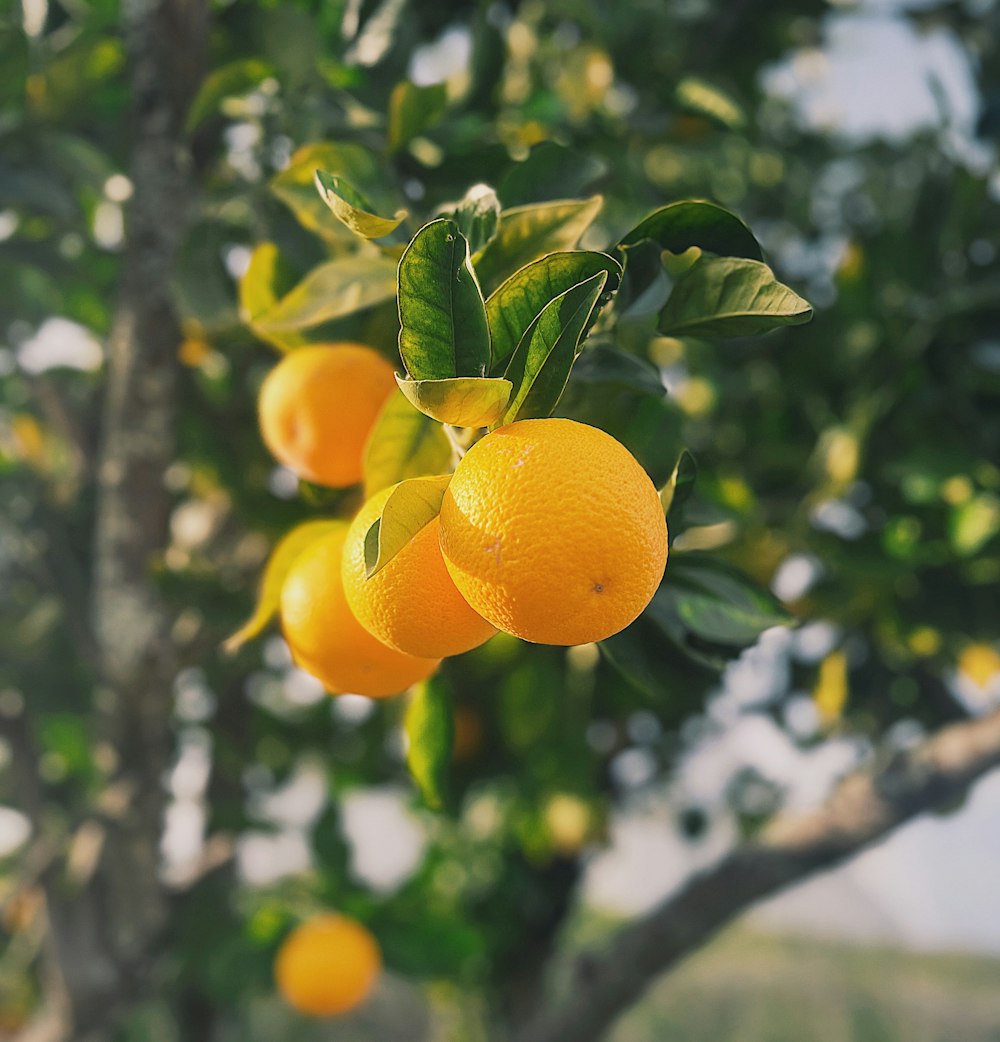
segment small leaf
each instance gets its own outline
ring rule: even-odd
[[[645,218],[622,239],[619,245],[623,247],[633,246],[645,240],[653,240],[663,249],[679,255],[693,246],[721,256],[763,260],[761,246],[745,223],[729,211],[711,202],[699,200],[683,200],[660,208]]]
[[[697,467],[695,459],[689,451],[685,449],[681,452],[670,478],[666,484],[658,491],[665,514],[678,507],[687,499],[693,490],[697,475]]]
[[[258,245],[253,252],[246,270],[239,281],[239,305],[240,317],[260,339],[267,341],[279,350],[285,352],[304,343],[306,338],[294,332],[274,334],[258,326],[256,320],[274,306],[277,301],[294,286],[296,275],[285,261],[275,243],[265,242]]]
[[[248,94],[268,78],[274,75],[274,69],[270,64],[255,58],[250,58],[230,62],[214,70],[203,81],[188,111],[185,128],[189,134],[218,109],[227,98]]]
[[[438,476],[413,478],[402,481],[388,498],[379,517],[373,523],[366,534],[365,541],[366,578],[370,578],[387,565],[410,541],[415,535],[439,514],[442,501],[452,475]]]
[[[394,154],[404,147],[414,138],[436,123],[447,108],[447,87],[444,83],[427,86],[418,86],[408,81],[402,81],[395,86],[390,96],[388,108],[388,152]]]
[[[345,524],[343,520],[315,520],[300,524],[285,535],[274,548],[265,567],[256,606],[252,615],[242,627],[225,641],[222,648],[229,654],[236,652],[242,645],[256,636],[266,627],[278,608],[282,586],[287,575],[298,556],[317,539]]]
[[[486,311],[491,335],[494,373],[504,368],[528,329],[534,323],[545,306],[565,292],[602,271],[608,274],[606,289],[610,292],[617,287],[622,271],[621,265],[609,255],[594,251],[567,251],[549,254],[523,267],[503,283],[486,301]]]
[[[727,129],[740,130],[747,124],[746,116],[741,106],[727,93],[715,86],[695,77],[685,77],[678,84],[675,90],[675,96],[679,105],[691,112],[708,117]]]
[[[788,287],[776,281],[770,267],[750,259],[704,257],[678,282],[660,316],[658,329],[665,334],[679,336],[749,336],[761,334],[782,326],[802,324],[812,318],[812,306]]]
[[[347,316],[393,297],[395,293],[395,265],[390,258],[374,253],[341,257],[318,266],[270,309],[256,318],[255,325],[270,334],[306,329],[330,320]]]
[[[609,388],[618,388],[663,398],[667,393],[658,369],[647,360],[614,348],[599,346],[589,347],[574,369],[573,374],[574,381],[591,385],[601,385],[605,391]]]
[[[320,196],[337,218],[353,231],[369,239],[380,238],[393,232],[407,215],[407,210],[398,210],[393,218],[384,218],[371,212],[371,204],[343,178],[318,169],[314,174],[316,186]]]
[[[473,260],[481,284],[487,293],[492,292],[505,278],[539,257],[556,251],[573,250],[600,210],[603,202],[601,195],[585,200],[559,201],[510,209],[501,212],[497,235]]]
[[[498,227],[500,207],[496,192],[488,185],[478,184],[469,189],[463,199],[456,203],[446,204],[438,215],[453,220],[461,232],[468,240],[471,253],[475,253],[487,245],[494,237]]]
[[[646,615],[676,641],[679,631],[686,631],[701,640],[718,645],[749,646],[766,630],[774,626],[790,624],[793,620],[768,592],[734,569],[703,556],[688,554],[674,557],[668,564],[666,576],[646,610]]]
[[[367,193],[373,194],[373,187],[383,184],[384,174],[381,166],[367,149],[350,142],[333,143],[324,142],[305,145],[295,152],[288,167],[271,180],[270,190],[289,207],[304,228],[319,235],[332,246],[352,249],[357,241],[353,233],[341,223],[331,221],[328,205],[317,192],[314,178],[317,169],[327,171],[355,185],[365,185]],[[381,200],[375,200],[377,209]]]
[[[577,348],[608,278],[607,271],[601,271],[552,300],[542,311],[535,322],[525,334],[514,353],[505,374],[515,387],[503,418],[503,422],[550,415],[561,395],[576,357]]]
[[[470,261],[468,243],[452,220],[438,219],[424,226],[409,244],[400,261],[398,272],[400,329],[399,350],[409,375],[417,380],[486,375],[490,365],[490,340],[482,294]]]
[[[377,492],[405,479],[444,472],[451,465],[453,450],[440,424],[413,407],[402,393],[396,392],[390,398],[380,413],[367,442],[364,455],[364,482],[366,500]]]
[[[397,383],[409,402],[422,413],[440,422],[459,427],[490,427],[502,417],[514,387],[509,380],[501,378],[460,377],[437,380],[409,380],[397,376]]]
[[[407,765],[427,805],[439,810],[446,801],[448,774],[454,740],[454,724],[451,700],[442,682],[436,678],[422,682],[417,686],[409,702],[404,719],[404,730],[407,737]]]

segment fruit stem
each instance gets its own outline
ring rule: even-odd
[[[466,446],[462,444],[461,437],[458,429],[452,425],[445,423],[443,427],[445,434],[448,439],[453,451],[454,457],[454,465],[457,466],[464,456],[467,450]]]

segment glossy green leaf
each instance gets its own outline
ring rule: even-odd
[[[418,684],[408,704],[404,719],[404,729],[407,739],[407,765],[426,803],[432,808],[439,809],[444,805],[447,795],[448,773],[454,741],[454,724],[451,698],[440,679],[434,678]]]
[[[677,283],[660,316],[658,329],[665,334],[679,336],[749,336],[762,334],[782,326],[803,324],[812,318],[812,306],[788,287],[778,282],[768,265],[749,259],[704,257]]]
[[[314,174],[316,187],[321,198],[339,220],[356,233],[370,239],[384,237],[395,230],[407,215],[407,210],[400,210],[391,218],[380,217],[372,212],[371,204],[342,177],[318,169]]]
[[[330,320],[347,316],[393,297],[395,293],[395,265],[391,259],[376,253],[342,257],[318,266],[270,309],[257,317],[255,325],[270,334],[306,329]]]
[[[503,415],[514,387],[508,379],[498,378],[461,377],[437,380],[409,380],[397,376],[397,383],[409,402],[423,414],[437,421],[458,427],[482,427],[494,425]]]
[[[740,130],[745,127],[747,120],[742,107],[725,91],[696,77],[686,77],[677,84],[675,94],[678,104],[687,110],[706,117],[729,129]]]
[[[263,630],[278,610],[282,585],[297,557],[316,540],[346,524],[343,520],[313,520],[299,525],[286,534],[274,548],[265,567],[254,612],[244,625],[224,642],[223,648],[228,653],[233,653]]]
[[[399,350],[410,377],[418,380],[485,375],[489,370],[491,353],[484,301],[470,261],[468,243],[452,220],[438,219],[424,226],[409,244],[400,261],[398,271],[400,329]]]
[[[447,87],[444,83],[425,86],[418,86],[407,80],[396,85],[390,96],[388,110],[388,150],[390,154],[397,152],[439,120],[447,106]]]
[[[688,498],[693,490],[697,475],[697,466],[694,458],[689,451],[685,449],[681,452],[670,478],[664,486],[658,491],[665,514],[678,507]]]
[[[203,81],[188,111],[185,129],[190,132],[197,128],[203,121],[219,109],[227,98],[248,94],[268,78],[274,75],[273,65],[255,58],[249,58],[230,62],[212,71]]]
[[[522,339],[512,357],[505,374],[515,388],[503,417],[504,423],[527,418],[549,416],[561,397],[576,357],[577,349],[607,281],[607,271],[601,271],[555,298],[544,308]]]
[[[486,301],[486,310],[492,343],[494,373],[504,369],[528,329],[534,323],[545,306],[568,290],[602,272],[607,274],[606,291],[611,292],[617,287],[622,271],[620,264],[607,254],[594,251],[570,251],[553,253],[526,265],[505,281]]]
[[[700,200],[683,200],[663,207],[650,214],[623,237],[619,245],[625,247],[632,246],[646,240],[654,240],[662,249],[680,255],[693,246],[721,256],[763,260],[761,246],[745,223],[729,211],[711,202]]]
[[[365,493],[367,499],[377,492],[405,479],[444,472],[451,466],[453,450],[440,424],[415,408],[402,393],[398,391],[391,396],[379,415],[366,444],[363,466]]]
[[[495,191],[486,184],[472,186],[461,201],[442,208],[440,215],[452,220],[469,242],[470,252],[475,253],[487,245],[495,235],[498,227],[500,211],[500,204]]]
[[[644,613],[674,638],[682,631],[711,644],[746,646],[752,643],[766,630],[774,626],[787,625],[793,621],[770,593],[736,570],[703,555],[676,555],[668,563],[666,577]]]
[[[490,293],[510,275],[539,257],[558,251],[572,250],[600,211],[603,201],[601,195],[585,200],[565,200],[510,209],[501,212],[497,235],[474,259],[475,269],[485,292]]]
[[[442,500],[451,478],[450,474],[436,476],[412,478],[402,481],[387,499],[378,518],[373,522],[365,536],[365,552],[366,578],[370,578],[388,564],[410,541],[416,534],[439,514]]]
[[[323,142],[305,145],[295,152],[288,167],[271,180],[270,190],[289,207],[304,228],[319,235],[331,245],[352,248],[357,241],[353,232],[346,226],[338,221],[331,220],[329,207],[316,191],[315,171],[322,170],[344,179],[352,185],[363,185],[367,196],[377,195],[373,187],[382,185],[385,176],[381,166],[367,149],[350,142]],[[375,209],[385,200],[375,199]]]

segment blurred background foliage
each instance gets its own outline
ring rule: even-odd
[[[996,5],[980,1],[898,4],[893,16],[919,39],[946,39],[973,89],[966,112],[945,83],[930,80],[931,112],[878,134],[808,104],[847,3],[565,0],[500,4],[238,0],[212,4],[211,69],[187,123],[201,190],[174,276],[184,324],[179,455],[164,476],[177,504],[155,579],[174,610],[176,755],[162,855],[177,905],[161,987],[196,1018],[214,1010],[215,1038],[324,1037],[275,1005],[269,971],[274,949],[293,921],[323,907],[341,908],[372,926],[393,974],[425,986],[421,996],[393,976],[385,1003],[328,1037],[419,1037],[429,999],[442,1038],[478,1038],[479,1025],[530,1002],[593,852],[607,840],[615,809],[668,786],[705,740],[740,714],[761,714],[799,750],[848,739],[854,760],[997,702],[1000,559],[1000,295]],[[287,289],[318,263],[354,250],[354,237],[330,219],[311,182],[313,159],[296,150],[325,141],[380,213],[433,213],[480,181],[495,187],[505,207],[601,192],[605,203],[584,245],[613,243],[650,210],[678,198],[711,198],[741,215],[758,236],[776,273],[818,308],[812,325],[743,342],[663,338],[641,293],[614,333],[616,344],[654,362],[670,397],[621,385],[592,419],[622,438],[661,482],[685,445],[698,461],[698,482],[672,530],[676,555],[709,550],[767,586],[803,626],[719,672],[766,626],[724,639],[640,622],[599,650],[530,647],[501,636],[443,668],[456,713],[452,814],[424,810],[405,772],[400,701],[328,700],[273,635],[226,658],[218,646],[247,616],[269,547],[295,523],[353,503],[299,485],[267,456],[256,429],[255,391],[277,356],[241,319],[238,284],[258,243],[275,242],[281,255],[274,283]],[[115,297],[128,201],[129,97],[115,0],[26,0],[0,13],[0,715],[37,742],[49,840],[64,844],[103,786],[106,752],[94,739],[86,618],[103,349]],[[0,819],[5,940],[0,961],[0,1031],[16,1029],[38,1001],[42,918],[34,891],[16,887],[33,845],[23,818],[9,808]],[[749,833],[795,786],[759,765],[735,765],[715,802],[672,796],[672,826],[696,845],[718,819]],[[392,301],[296,333],[305,340],[354,337],[394,352],[396,307]],[[137,1013],[128,1038],[177,1038],[180,1021],[164,999]],[[564,407],[572,410],[575,381],[614,384],[594,356],[576,369]],[[0,796],[16,804],[9,755]]]

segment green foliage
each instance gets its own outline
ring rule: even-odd
[[[414,408],[403,394],[392,395],[382,411],[369,437],[364,457],[364,484],[366,497],[407,478],[446,471],[451,461],[453,450],[442,428],[429,416]]]
[[[449,767],[454,739],[454,725],[450,692],[439,682],[432,679],[418,685],[406,709],[404,727],[407,738],[407,763],[411,773],[428,805],[439,810],[446,801]]]
[[[381,238],[393,232],[408,214],[405,210],[398,211],[393,218],[383,218],[371,212],[371,204],[342,177],[318,169],[315,174],[315,180],[320,196],[337,218],[353,231],[366,238]]]
[[[397,485],[384,504],[379,514],[367,531],[364,542],[366,578],[370,578],[387,565],[411,540],[421,530],[439,514],[442,501],[450,480],[450,475],[406,479]]]

